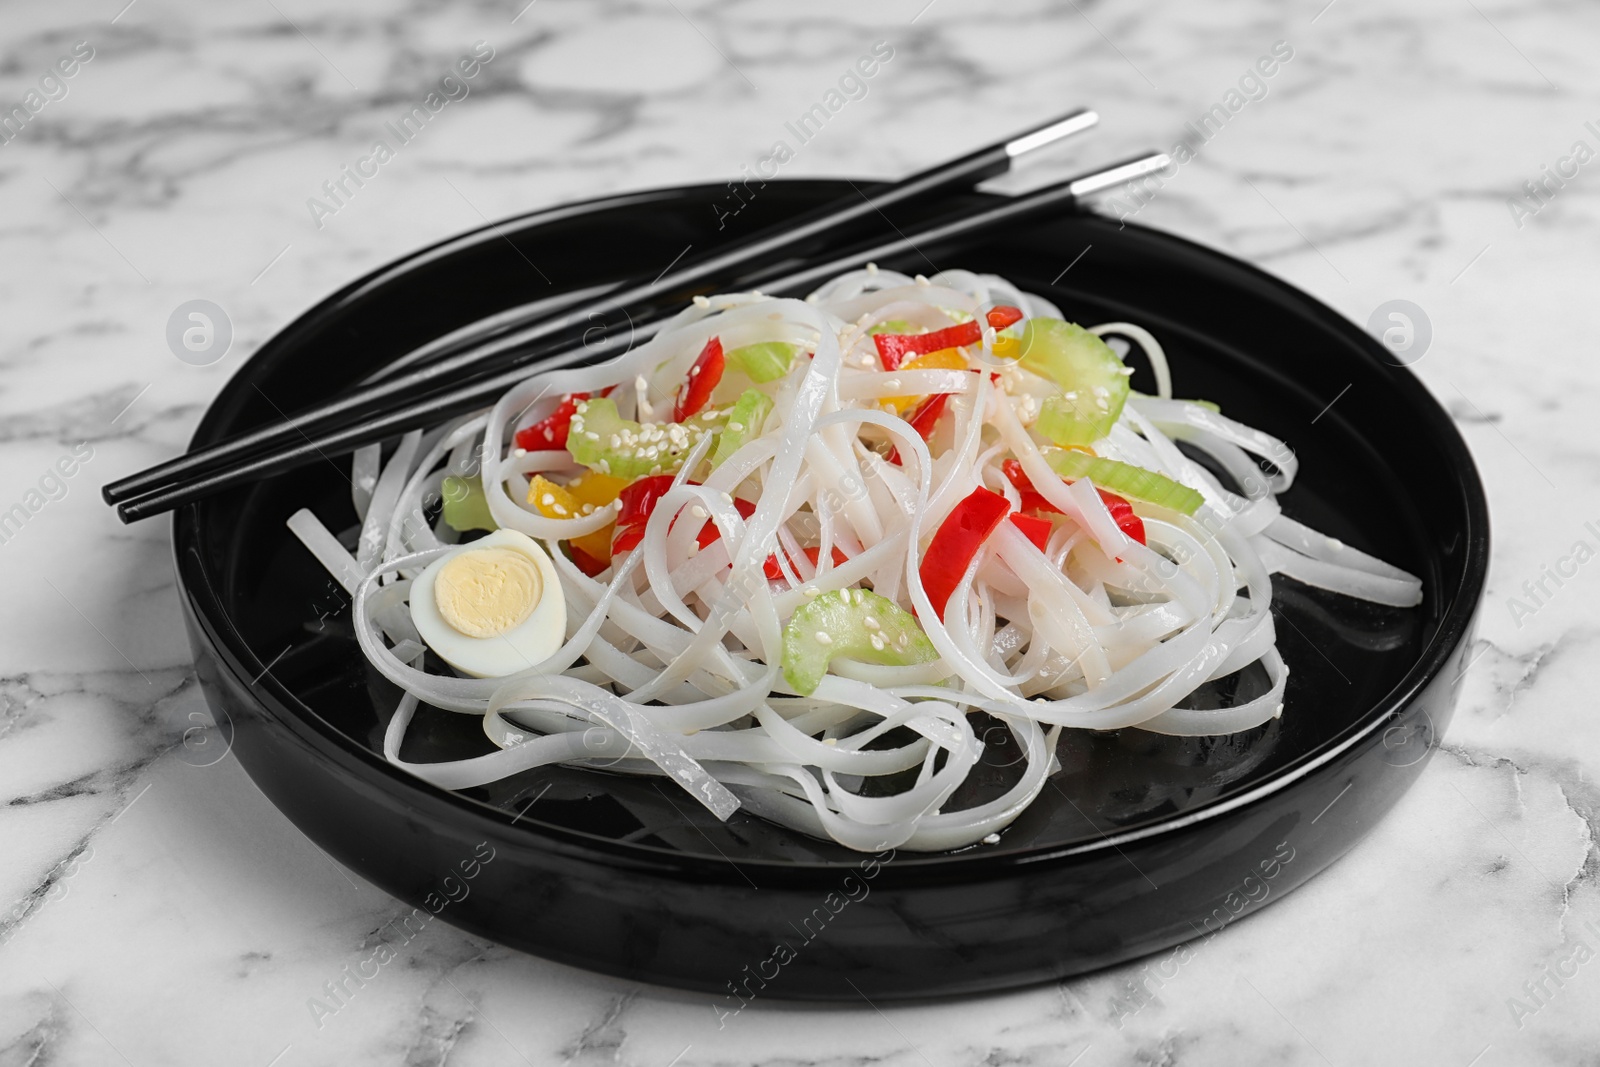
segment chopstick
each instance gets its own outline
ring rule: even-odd
[[[351,425],[339,427],[118,505],[117,514],[124,523],[138,522],[237,486],[351,452],[357,448],[415,428],[433,424],[493,403],[504,391],[535,372],[584,363],[596,363],[629,349],[635,341],[647,340],[662,328],[666,320],[654,320],[627,337],[610,336],[598,346],[571,348],[541,361],[537,369],[520,365],[440,393],[428,395]],[[776,294],[801,292],[842,272],[909,253],[925,255],[947,242],[1003,225],[1014,224],[1070,208],[1085,197],[1159,171],[1168,165],[1168,156],[1152,152],[1015,197],[988,209],[953,213],[924,224],[892,240],[864,244],[828,260],[798,267],[774,267],[748,278],[749,287]]]
[[[507,366],[529,363],[573,343],[586,324],[631,307],[630,322],[669,313],[696,292],[723,291],[734,286],[740,275],[804,253],[810,246],[883,209],[978,183],[1008,171],[1014,159],[1094,127],[1099,115],[1080,108],[1060,118],[910,176],[873,193],[846,197],[662,272],[658,277],[627,279],[582,308],[559,305],[529,314],[525,321],[502,313],[423,347],[438,349],[424,360],[414,351],[402,360],[421,363],[414,369],[365,385],[285,419],[154,466],[103,486],[102,495],[107,503],[122,502],[163,487],[181,485],[203,472],[216,470],[377,412],[388,402],[411,401],[424,390],[453,388]]]

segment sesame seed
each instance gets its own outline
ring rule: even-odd
[[[559,516],[566,516],[570,514],[569,510],[564,506],[560,504],[555,504],[552,509]]]
[[[599,432],[589,431],[582,435],[587,439],[593,441],[600,441],[600,436]]]
[[[863,623],[866,629],[870,631],[876,631],[881,629],[881,623],[874,617],[869,615],[863,618]]]
[[[555,496],[551,493],[546,493],[541,496],[540,502],[544,507],[549,507],[555,504]]]
[[[704,309],[711,307],[710,302],[704,295],[697,295],[693,298],[692,302],[696,307]]]
[[[745,426],[741,423],[730,421],[728,424],[727,429],[735,433],[744,431]]]
[[[884,651],[886,647],[884,640],[881,636],[874,634],[871,638],[870,642],[873,649],[879,651]]]
[[[826,646],[833,643],[830,635],[824,631],[819,630],[814,632],[814,638],[818,643]]]

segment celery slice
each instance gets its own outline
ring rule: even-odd
[[[1045,453],[1046,460],[1056,473],[1067,479],[1087,478],[1096,486],[1107,491],[1167,508],[1192,516],[1205,501],[1200,493],[1159,473],[1119,461],[1068,450],[1050,450]]]
[[[1219,404],[1210,400],[1199,398],[1170,398],[1177,402],[1192,404],[1210,411],[1220,414],[1222,409]],[[1158,399],[1157,397],[1134,390],[1130,390],[1129,397],[1143,399]]]
[[[1098,406],[1106,402],[1102,399],[1089,397],[1076,390],[1065,394],[1048,397],[1041,406],[1034,428],[1054,444],[1062,446],[1082,446],[1089,445],[1107,436],[1117,420],[1117,415]]]
[[[495,531],[498,527],[491,514],[481,482],[475,478],[470,480],[451,475],[441,481],[442,516],[445,523],[459,532],[482,530]]]
[[[736,402],[728,411],[726,424],[720,433],[711,458],[711,467],[717,468],[757,433],[774,406],[773,401],[758,390],[749,389],[744,391]]]
[[[1059,384],[1065,393],[1042,407],[1038,427],[1040,432],[1059,445],[1083,445],[1104,437],[1119,418],[1129,394],[1127,369],[1103,339],[1075,324],[1054,318],[1029,318],[1022,325],[1019,362],[1025,368]]]
[[[798,351],[798,346],[782,342],[764,342],[744,346],[728,351],[725,356],[728,363],[745,374],[755,383],[766,383],[782,377],[787,374]]]
[[[857,589],[843,589],[821,593],[791,615],[783,634],[783,675],[795,692],[809,696],[819,685],[835,655],[879,665],[908,666],[937,660],[938,652],[912,615],[879,594]]]
[[[630,481],[645,476],[677,472],[688,454],[708,432],[713,432],[721,414],[708,411],[679,424],[643,424],[621,418],[611,398],[599,397],[580,402],[573,417],[568,438],[568,450],[579,463],[605,474]]]

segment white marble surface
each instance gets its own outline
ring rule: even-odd
[[[664,0],[403,5],[388,0],[34,3],[0,4],[0,102],[17,100],[81,40],[94,54],[0,154],[0,510],[22,500],[50,465],[86,440],[94,455],[0,552],[0,901],[12,901],[0,922],[0,1064],[731,1064],[1556,1064],[1592,1062],[1600,1042],[1600,963],[1586,962],[1534,1012],[1514,1019],[1508,999],[1585,944],[1600,951],[1600,728],[1586,666],[1600,641],[1592,604],[1600,567],[1584,567],[1533,614],[1515,618],[1508,601],[1600,520],[1593,300],[1600,164],[1591,164],[1519,229],[1505,200],[1600,125],[1600,8],[1471,0],[1176,3]],[[1214,941],[1139,1013],[1126,1014],[1141,964],[1015,995],[925,1006],[810,1008],[758,1002],[720,1031],[706,999],[611,980],[510,953],[437,924],[319,1032],[304,1003],[399,906],[331,863],[261,797],[232,758],[196,767],[179,742],[201,708],[182,636],[163,523],[123,528],[97,500],[97,485],[180,449],[208,398],[263,339],[348,278],[483,219],[611,190],[733,177],[879,39],[896,56],[783,173],[890,176],[1081,102],[1103,110],[1104,131],[1027,175],[1027,183],[1175,138],[1280,39],[1295,56],[1139,217],[1265,265],[1362,323],[1382,301],[1405,297],[1427,310],[1435,341],[1416,369],[1459,419],[1490,491],[1497,538],[1476,660],[1443,751],[1379,831],[1313,884]],[[305,202],[479,39],[496,54],[458,101],[318,230]],[[193,297],[217,301],[235,324],[233,352],[207,368],[174,359],[162,335],[169,312]]]

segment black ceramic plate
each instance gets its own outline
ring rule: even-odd
[[[1383,348],[1318,301],[1237,261],[1160,233],[1083,214],[924,252],[942,265],[999,272],[1056,300],[1074,320],[1141,322],[1166,344],[1178,395],[1211,398],[1236,417],[1290,442],[1303,472],[1283,503],[1287,513],[1423,577],[1424,605],[1402,611],[1355,602],[1282,580],[1274,586],[1280,649],[1292,668],[1283,718],[1241,735],[1184,740],[1131,730],[1063,735],[1060,773],[997,845],[869,859],[738,813],[725,824],[654,781],[556,767],[457,794],[430,787],[383,762],[380,738],[399,694],[368,668],[351,635],[346,600],[283,525],[289,513],[308,505],[336,532],[355,525],[344,465],[322,464],[186,508],[174,520],[176,560],[201,680],[240,761],[265,794],[320,846],[387,891],[460,927],[522,950],[620,976],[710,991],[729,1012],[750,995],[823,999],[979,992],[1073,974],[1152,952],[1245,916],[1324,869],[1362,836],[1416,778],[1449,717],[1486,569],[1487,509],[1473,464],[1450,420],[1411,373],[1388,362]],[[203,419],[193,444],[209,443],[331,394],[430,337],[537,296],[661,268],[692,242],[697,249],[849,193],[849,183],[772,182],[719,235],[716,186],[624,196],[507,221],[414,255],[334,295],[271,340],[232,378]],[[456,758],[487,746],[474,720],[423,710],[408,742],[408,759]],[[978,778],[1002,777],[1013,754],[994,746]],[[887,265],[933,273],[922,259]]]

